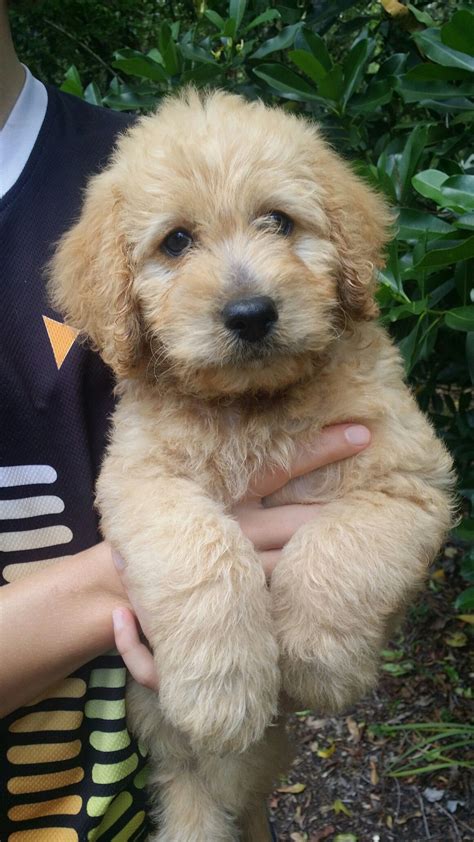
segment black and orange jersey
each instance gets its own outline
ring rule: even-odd
[[[105,443],[108,419],[113,408],[113,383],[110,373],[97,356],[76,341],[76,336],[46,304],[44,267],[56,242],[78,215],[86,179],[105,164],[117,134],[127,126],[132,118],[92,106],[48,87],[48,106],[44,121],[22,175],[0,201],[0,583],[7,584],[61,557],[82,551],[100,541],[93,503],[94,486]],[[125,669],[119,656],[113,652],[88,664],[47,692],[44,696],[1,721],[2,760],[0,769],[2,799],[0,838],[6,842],[88,842],[92,840],[136,840],[146,836],[145,756],[127,730],[125,715]]]

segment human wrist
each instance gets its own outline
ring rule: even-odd
[[[87,607],[87,612],[90,619],[91,642],[87,645],[92,645],[94,650],[90,656],[95,656],[110,649],[114,644],[112,617],[112,612],[115,608],[129,606],[129,600],[113,562],[111,547],[106,541],[78,554],[74,558],[82,585],[82,591],[79,597],[79,605]]]
[[[127,595],[113,560],[112,549],[108,542],[104,541],[76,556],[77,562],[87,578],[87,586],[92,596],[124,604],[128,603]]]

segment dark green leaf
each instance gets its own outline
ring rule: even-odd
[[[427,135],[427,127],[423,125],[418,125],[410,134],[404,148],[397,167],[399,176],[399,199],[403,202],[411,184],[411,180],[416,168],[426,143]]]
[[[229,18],[225,21],[224,28],[222,34],[226,39],[228,38],[232,40],[236,37],[236,32],[237,28],[236,26],[236,22],[234,18]]]
[[[268,64],[263,63],[252,71],[260,78],[277,91],[287,94],[294,94],[295,98],[320,102],[325,102],[321,98],[315,95],[314,88],[304,79],[283,65],[274,63]]]
[[[431,28],[422,32],[414,33],[413,36],[421,50],[433,61],[442,65],[456,67],[467,70],[474,71],[474,58],[466,53],[453,49],[442,42],[440,32],[437,28]]]
[[[343,100],[344,105],[346,105],[359,83],[363,75],[365,66],[373,50],[373,42],[363,38],[352,47],[343,64],[344,85]]]
[[[264,12],[253,19],[243,31],[245,33],[258,26],[264,23],[271,22],[269,21],[280,19],[281,16],[279,11],[276,9],[269,9]]]
[[[236,32],[238,32],[244,15],[247,3],[246,0],[229,0],[229,17],[235,20],[236,26]]]
[[[416,210],[401,207],[398,219],[398,229],[397,238],[400,240],[418,240],[420,237],[446,234],[452,232],[453,228],[446,222],[431,214]]]
[[[418,104],[420,107],[437,112],[442,115],[445,114],[449,115],[448,119],[454,123],[454,115],[461,112],[464,116],[462,121],[467,122],[466,115],[467,112],[472,111],[473,113],[472,119],[474,119],[474,102],[464,97],[457,97],[446,100],[438,99],[440,100],[426,99],[421,100]]]
[[[298,23],[291,26],[286,27],[276,36],[263,43],[251,56],[252,59],[262,58],[274,52],[284,50],[291,46],[295,39],[296,34],[301,27],[302,24]]]
[[[193,69],[184,72],[181,77],[182,83],[193,82],[197,84],[206,84],[215,80],[222,76],[224,69],[219,65],[205,64],[203,63]]]
[[[410,3],[406,3],[407,7],[412,13],[417,20],[422,23],[429,27],[437,25],[431,16],[426,11],[420,10]]]
[[[60,90],[83,99],[83,86],[77,69],[75,65],[71,65],[66,72],[64,81],[61,86]]]
[[[143,78],[149,79],[156,82],[168,82],[168,76],[163,67],[148,56],[131,49],[125,49],[114,53],[115,59],[112,63],[113,67],[127,74]]]
[[[216,64],[213,56],[201,47],[191,44],[180,42],[179,48],[183,58],[193,61],[210,63],[211,64]]]
[[[474,175],[463,175],[461,176],[452,176],[442,183],[440,190],[442,198],[442,206],[451,208],[461,214],[465,211],[474,210]]]
[[[474,213],[466,213],[461,216],[456,220],[454,221],[454,225],[459,228],[464,229],[470,230],[474,230]]]
[[[426,253],[422,259],[416,265],[414,270],[423,269],[428,269],[446,266],[455,263],[459,260],[465,260],[474,257],[474,235],[459,243],[451,246],[447,239],[441,248],[434,248]]]
[[[444,44],[458,51],[474,56],[474,15],[466,9],[456,11],[450,22],[444,25],[441,30],[441,38]]]
[[[204,12],[204,14],[216,27],[221,33],[224,29],[225,23],[224,19],[216,12],[207,8]]]
[[[469,613],[474,610],[474,587],[471,587],[462,592],[457,598],[455,602],[455,610],[460,613]]]
[[[395,53],[382,63],[377,74],[377,79],[384,79],[388,77],[400,75],[403,71],[406,63],[407,57],[407,53]]]
[[[320,82],[318,88],[320,94],[324,97],[338,102],[342,96],[344,88],[343,71],[341,65],[335,65]]]
[[[419,331],[419,323],[417,323],[410,333],[399,342],[399,348],[404,359],[406,372],[409,374],[413,366],[416,361],[415,356],[415,352]]]
[[[415,315],[420,315],[427,311],[427,300],[425,297],[424,299],[407,303],[390,309],[388,313],[388,317],[391,322],[394,322]]]
[[[180,60],[175,43],[173,39],[171,28],[168,23],[164,22],[160,27],[159,40],[159,46],[166,71],[169,76],[174,76],[179,72],[180,66]]]
[[[402,76],[397,87],[405,102],[415,102],[426,99],[434,100],[439,99],[445,100],[463,96],[470,97],[474,95],[474,82],[468,82],[462,83],[456,86],[443,81],[429,81],[408,79]]]
[[[304,72],[305,72],[317,85],[326,74],[326,70],[312,54],[305,50],[295,50],[293,51],[289,51],[288,56],[291,61]]]
[[[102,106],[102,97],[99,88],[95,82],[91,82],[84,91],[84,99],[89,103],[93,105]]]
[[[384,150],[377,161],[377,174],[380,185],[390,200],[395,203],[397,202],[397,195],[395,185],[392,176],[393,166],[389,165],[390,156],[388,156],[386,150]]]
[[[457,330],[472,332],[474,331],[474,305],[468,305],[463,307],[455,308],[446,313],[445,318],[445,323],[450,327]]]
[[[295,47],[298,49],[308,49],[317,60],[325,69],[326,71],[330,71],[332,67],[332,61],[324,41],[321,37],[304,26],[297,34],[295,41]]]
[[[393,95],[394,83],[394,77],[388,77],[388,78],[372,82],[368,87],[365,93],[353,96],[350,102],[350,111],[358,114],[366,113],[370,113],[380,106],[386,104],[391,101]]]
[[[435,169],[430,169],[419,173],[412,178],[412,184],[416,191],[423,196],[432,200],[440,204],[442,200],[442,195],[440,189],[441,186],[448,178],[447,174]]]
[[[410,81],[414,80],[431,81],[446,81],[467,80],[472,79],[472,74],[468,71],[450,67],[446,67],[435,64],[422,62],[412,68],[406,73],[404,78]]]
[[[155,107],[157,103],[157,99],[156,95],[138,93],[127,86],[123,85],[118,93],[108,92],[103,100],[103,104],[115,110],[149,110]]]

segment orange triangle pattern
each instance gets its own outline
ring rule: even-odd
[[[43,319],[52,349],[58,370],[60,369],[78,334],[78,331],[56,320],[43,316]]]

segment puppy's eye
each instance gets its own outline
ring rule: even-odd
[[[162,248],[169,256],[176,257],[180,256],[193,242],[193,239],[190,233],[184,229],[177,229],[169,234],[164,240],[162,244]]]
[[[289,236],[293,229],[294,225],[292,220],[285,214],[279,211],[272,211],[265,216],[271,223],[276,233],[282,236]]]

